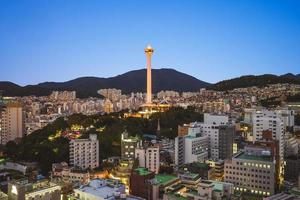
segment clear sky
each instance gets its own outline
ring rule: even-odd
[[[11,81],[21,85],[34,84],[45,81],[64,81],[83,76],[111,77],[132,70],[145,67],[144,47],[149,43],[154,47],[153,68],[173,68],[209,82],[216,82],[221,80],[249,74],[262,74],[266,73],[281,74],[289,72],[300,73],[300,1],[280,0],[226,0],[220,1],[206,0],[75,0],[0,0],[0,81]]]

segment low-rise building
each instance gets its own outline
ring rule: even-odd
[[[77,169],[73,167],[74,168],[70,168],[67,163],[63,162],[61,163],[56,163],[52,164],[52,177],[58,177],[62,179],[64,181],[62,182],[71,183],[80,182],[81,184],[85,184],[89,182],[90,180],[90,175],[88,171],[87,170]]]
[[[164,200],[175,200],[179,199],[200,200],[214,200],[231,199],[231,197],[234,193],[234,188],[233,184],[229,183],[214,181],[207,180],[203,180],[201,181],[200,181],[197,188],[195,188],[197,189],[184,187],[183,185],[179,184],[175,186],[170,190],[164,194],[163,199]]]
[[[206,163],[199,162],[195,162],[193,163],[187,164],[182,167],[183,169],[188,171],[194,174],[198,174],[201,178],[202,179],[206,180],[210,180],[214,178],[214,171],[212,167],[210,167],[210,165]]]
[[[200,175],[195,173],[191,173],[187,171],[183,171],[185,172],[182,172],[178,174],[178,178],[180,179],[182,185],[185,185],[187,187],[196,188],[196,187],[199,183],[201,179]]]
[[[127,200],[125,199],[132,200],[142,200],[142,198],[130,196],[127,196],[125,192],[125,185],[122,184],[118,181],[110,179],[95,179],[91,181],[90,180],[90,184],[82,185],[78,188],[74,188],[74,193],[68,196],[68,199],[73,200],[105,200],[110,199],[108,200],[122,199]]]
[[[33,200],[37,199],[42,200],[56,199],[60,199],[61,197],[61,186],[58,185],[47,180],[44,180],[33,183],[28,182],[28,180],[19,180],[17,181],[13,181],[9,182],[8,187],[8,198],[12,200]]]

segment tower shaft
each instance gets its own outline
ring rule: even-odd
[[[151,104],[152,102],[152,80],[151,65],[151,57],[152,55],[148,53],[147,55],[146,53],[147,59],[147,97],[146,102],[147,104]]]
[[[147,61],[147,89],[146,104],[152,104],[152,81],[151,64],[151,58],[154,51],[154,49],[149,45],[145,48],[145,52]]]

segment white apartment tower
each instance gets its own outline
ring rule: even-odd
[[[269,111],[256,111],[253,115],[253,141],[261,141],[263,138],[263,133],[264,131],[268,131],[272,132],[272,137],[273,139],[278,141],[279,143],[279,155],[280,174],[284,173],[283,172],[284,162],[284,151],[285,139],[284,134],[285,132],[283,119],[274,111],[275,112]]]
[[[250,108],[244,110],[244,122],[251,124],[255,122],[253,119],[257,112],[264,116],[276,118],[280,118],[282,120],[284,128],[289,127],[293,127],[294,125],[294,110],[291,110],[287,108],[281,108],[273,110],[268,110],[264,108]]]
[[[91,134],[88,139],[74,139],[70,141],[69,149],[70,151],[70,165],[75,166],[81,167],[83,169],[93,169],[99,166],[99,142],[96,134]]]
[[[190,129],[188,135],[184,136],[179,136],[175,138],[175,164],[179,166],[181,166],[184,164],[195,162],[201,162],[205,161],[208,157],[208,136],[203,135],[199,132],[196,132],[196,127],[191,127],[191,132]]]
[[[175,139],[175,164],[180,166],[184,164],[193,162],[198,161],[203,161],[208,158],[216,160],[231,158],[233,153],[234,128],[229,122],[229,117],[225,115],[214,115],[206,113],[204,115],[204,122],[202,123],[195,122],[190,124],[188,130],[188,135],[184,136],[180,136]]]
[[[136,148],[135,151],[135,158],[138,159],[140,168],[141,167],[144,167],[148,169],[148,170],[157,173],[155,174],[159,173],[160,163],[160,156],[159,147],[157,146],[149,146],[151,147],[143,148]]]
[[[22,106],[20,103],[16,102],[9,102],[4,105],[0,111],[0,140],[1,144],[5,145],[8,142],[14,140],[18,138],[22,138],[24,134],[25,127],[24,123],[24,119],[25,119],[23,111]]]

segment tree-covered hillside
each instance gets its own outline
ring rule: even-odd
[[[163,113],[157,113],[151,116],[150,119],[138,118],[124,118],[122,113],[115,113],[104,115],[97,115],[87,116],[80,114],[75,114],[65,118],[58,118],[57,120],[41,129],[36,131],[29,135],[24,137],[18,143],[11,141],[4,148],[6,155],[12,159],[26,161],[34,161],[38,162],[43,173],[46,174],[51,168],[51,164],[55,162],[69,161],[69,139],[62,136],[62,133],[75,129],[79,129],[82,134],[81,137],[86,138],[90,133],[94,133],[98,134],[100,154],[100,160],[104,159],[110,156],[116,156],[120,155],[120,141],[121,133],[126,129],[130,135],[136,135],[140,137],[144,134],[155,134],[157,126],[158,119],[160,119],[161,131],[161,135],[166,137],[173,138],[177,136],[177,126],[180,124],[203,120],[203,115],[197,112],[192,108],[185,109],[181,108],[172,108],[168,111]]]
[[[279,76],[270,74],[263,74],[265,75],[253,76],[255,75],[243,76],[229,80],[225,80],[212,85],[208,86],[208,89],[210,89],[222,91],[231,90],[237,88],[241,88],[250,87],[254,86],[261,87],[265,86],[269,84],[287,83],[294,84],[300,84],[300,79],[296,77],[293,77],[286,75]]]

